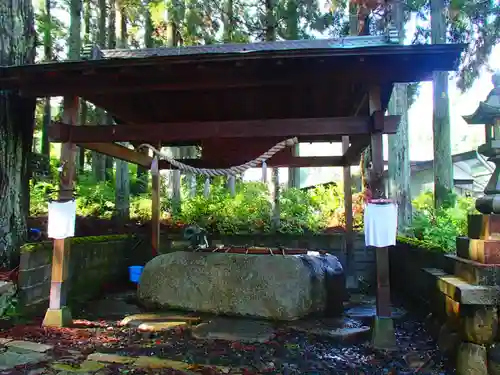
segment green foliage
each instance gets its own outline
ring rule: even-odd
[[[246,182],[238,181],[236,185],[236,195],[231,197],[223,178],[214,178],[211,184],[209,197],[203,197],[203,179],[197,180],[197,194],[193,197],[189,196],[187,181],[183,181],[180,209],[174,210],[171,202],[163,191],[161,198],[161,208],[163,220],[177,226],[196,224],[210,231],[227,234],[242,233],[259,233],[271,231],[271,208],[270,193],[266,185],[258,182]],[[281,225],[278,232],[293,234],[308,232],[318,233],[327,228],[345,225],[342,188],[336,187],[320,187],[306,191],[295,189],[284,189],[280,197]],[[90,216],[104,218],[112,218],[114,211],[115,191],[114,182],[98,182],[88,173],[79,173],[76,189],[77,215],[82,216]],[[51,164],[52,179],[31,184],[31,216],[42,216],[47,214],[47,203],[49,198],[56,198],[57,192],[56,178],[58,174],[57,168],[58,162],[54,159]],[[131,196],[130,207],[131,218],[138,221],[150,220],[152,203],[150,193]],[[362,211],[355,197],[354,210],[355,223],[362,222]]]
[[[412,202],[415,210],[411,228],[408,228],[407,234],[416,239],[422,241],[432,244],[435,248],[439,248],[446,252],[455,252],[456,237],[465,235],[467,232],[467,215],[475,212],[474,203],[474,199],[466,197],[459,197],[455,199],[456,203],[452,206],[447,208],[434,208],[434,197],[432,192],[425,192],[419,196]]]

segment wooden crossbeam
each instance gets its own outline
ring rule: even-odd
[[[174,123],[155,123],[131,125],[113,125],[72,126],[58,122],[53,122],[49,129],[49,137],[52,142],[63,142],[70,141],[74,143],[90,142],[95,143],[124,142],[160,142],[199,141],[204,139],[233,138],[250,138],[325,137],[326,142],[331,135],[337,137],[345,135],[355,136],[369,134],[374,125],[373,118],[366,116],[351,117],[280,119],[237,121]],[[382,122],[382,132],[388,134],[396,133],[399,121],[399,116],[386,116]]]
[[[93,143],[77,143],[78,146],[122,160],[148,168],[150,168],[152,161],[152,157],[117,144]],[[275,158],[271,158],[268,162],[268,166],[273,167],[322,167],[341,166],[343,161],[342,156],[306,157],[297,157],[285,154]],[[234,158],[228,158],[221,160],[187,159],[179,160],[190,166],[201,168],[228,168],[232,166],[243,164],[249,160],[236,157]],[[159,169],[172,169],[171,165],[165,160],[160,160],[159,165]]]
[[[146,154],[135,151],[128,148],[127,147],[112,143],[92,143],[77,143],[78,146],[87,149],[94,151],[122,160],[145,167],[150,168],[152,162],[152,158]]]
[[[307,167],[324,167],[341,166],[343,161],[341,156],[302,157],[297,157],[289,155],[283,155],[285,156],[268,159],[267,167],[296,167],[300,168]],[[178,160],[188,165],[199,168],[222,169],[243,164],[250,160],[243,160],[235,158],[237,159],[215,160],[191,159]],[[170,169],[171,167],[169,163],[165,160],[160,160],[160,169]]]
[[[361,154],[364,149],[370,145],[370,136],[364,136],[352,142],[347,150],[344,154],[342,158],[342,165],[345,166],[355,165],[359,164]]]

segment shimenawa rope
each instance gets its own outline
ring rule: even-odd
[[[251,168],[255,168],[264,163],[278,152],[287,147],[290,147],[298,143],[298,139],[294,137],[278,143],[267,151],[255,159],[238,166],[234,166],[227,169],[217,169],[197,168],[180,162],[172,158],[149,144],[141,144],[137,149],[146,148],[152,150],[154,154],[163,159],[167,160],[174,167],[182,171],[213,177],[214,176],[234,176],[242,173]]]

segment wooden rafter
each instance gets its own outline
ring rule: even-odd
[[[352,117],[310,118],[237,121],[174,123],[154,123],[134,125],[122,125],[110,126],[106,125],[84,126],[71,126],[55,121],[49,129],[49,136],[52,142],[63,142],[70,141],[76,143],[86,142],[97,143],[122,142],[160,142],[199,141],[205,139],[232,138],[260,138],[299,137],[303,141],[307,141],[313,137],[325,137],[323,141],[329,141],[328,137],[351,136],[369,134],[374,124],[369,116]],[[399,120],[399,116],[386,116],[382,123],[384,133],[389,134],[396,133]]]
[[[152,165],[152,157],[120,145],[109,143],[78,143],[78,146],[122,160],[148,168]],[[273,167],[323,167],[338,166],[342,165],[343,160],[341,156],[307,157],[297,157],[287,154],[282,154],[278,153],[268,161],[268,166]],[[238,154],[233,158],[226,158],[218,160],[190,159],[186,159],[180,160],[184,163],[194,167],[205,168],[228,168],[232,166],[243,164],[252,158],[242,159]],[[160,160],[159,165],[159,169],[168,169],[172,168],[168,161],[164,160]]]
[[[146,154],[135,151],[124,146],[112,143],[77,143],[78,146],[83,148],[101,153],[109,156],[148,168],[150,168],[152,162],[152,158]]]

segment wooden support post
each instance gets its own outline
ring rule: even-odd
[[[153,257],[157,256],[159,252],[160,238],[160,184],[159,161],[155,156],[151,165],[152,185],[152,253]]]
[[[347,288],[352,289],[358,289],[358,282],[355,268],[353,246],[353,213],[352,208],[351,169],[350,165],[343,166],[344,201],[346,226],[345,229],[346,257],[346,269],[347,279],[346,277]],[[345,135],[342,139],[342,149],[344,155],[349,148],[350,144],[349,137]]]
[[[377,295],[376,300],[377,317],[375,317],[372,340],[373,347],[379,349],[392,349],[396,346],[394,327],[392,319],[392,311],[390,297],[389,266],[388,251],[387,247],[383,248],[376,248]],[[382,109],[380,87],[371,87],[369,94],[369,105],[370,113],[374,118],[374,127],[371,137],[372,168],[370,178],[370,182],[373,198],[381,198],[385,196],[385,186],[383,180],[384,166],[382,133],[379,122],[383,117],[380,116]]]
[[[66,305],[67,301],[68,282],[69,277],[68,273],[69,269],[71,238],[64,239],[55,239],[53,242],[53,249],[51,283],[49,306],[46,312],[43,322],[43,326],[56,327],[63,327],[72,323],[72,319],[71,312]],[[73,195],[75,176],[75,169],[76,146],[69,142],[62,143],[60,160],[62,168],[60,175],[59,191],[58,196],[59,200],[64,201],[73,199]],[[66,123],[73,124],[77,123],[78,115],[79,99],[76,97],[64,97],[64,103],[63,118]]]
[[[235,197],[236,193],[236,177],[234,176],[230,176],[228,179],[228,187],[231,197]]]
[[[172,171],[172,199],[173,209],[175,213],[179,212],[181,208],[181,171],[177,169]]]
[[[188,173],[186,176],[187,180],[188,178],[189,193],[189,197],[196,197],[197,185],[196,175],[192,173]]]

